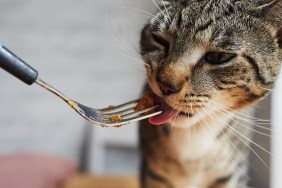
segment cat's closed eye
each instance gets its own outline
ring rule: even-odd
[[[204,56],[203,60],[208,63],[210,64],[217,65],[226,63],[233,59],[235,56],[236,58],[236,54],[223,52],[209,52]]]
[[[163,47],[167,50],[169,49],[170,45],[169,41],[167,40],[163,37],[159,35],[153,33],[152,36],[155,42],[162,46]]]

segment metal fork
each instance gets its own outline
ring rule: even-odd
[[[155,106],[136,112],[134,109],[137,104],[140,100],[135,100],[122,104],[115,106],[111,106],[101,109],[97,109],[88,107],[77,102],[67,97],[61,92],[45,82],[42,79],[38,78],[38,71],[33,68],[1,44],[0,45],[0,67],[16,77],[25,83],[29,85],[35,83],[59,97],[63,100],[73,109],[80,115],[88,121],[95,125],[99,125],[103,127],[119,127],[123,125],[138,121],[157,115],[161,113],[161,111],[153,111],[159,106]]]

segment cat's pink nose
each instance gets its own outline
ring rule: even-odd
[[[160,89],[164,95],[170,95],[178,92],[179,90],[179,88],[170,83],[166,83],[162,81],[157,81],[158,85]]]

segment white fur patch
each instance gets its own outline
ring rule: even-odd
[[[184,117],[179,118],[173,122],[171,120],[170,124],[176,129],[183,131],[182,136],[178,136],[177,138],[181,145],[180,150],[181,148],[181,154],[183,159],[188,160],[195,160],[199,159],[212,150],[213,146],[217,143],[216,137],[224,128],[232,115],[224,115],[224,116],[220,113],[215,116],[216,111],[211,107],[206,110],[200,113],[196,113],[195,117],[190,118]],[[209,113],[209,115],[206,114]]]

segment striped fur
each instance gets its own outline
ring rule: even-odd
[[[272,1],[263,0],[259,1],[251,0],[166,0],[161,5],[161,10],[147,23],[142,32],[141,43],[141,54],[147,65],[148,84],[153,92],[170,106],[179,112],[177,118],[173,119],[163,126],[152,126],[145,121],[140,124],[140,143],[142,154],[142,162],[141,179],[142,188],[245,188],[248,181],[247,177],[248,165],[247,157],[250,151],[249,146],[252,141],[252,106],[265,97],[273,87],[280,69],[280,61],[282,57],[282,0]],[[222,63],[210,63],[206,58],[209,53],[217,53],[227,54],[228,60]],[[162,92],[158,84],[159,81],[177,89],[177,92],[166,94]]]

